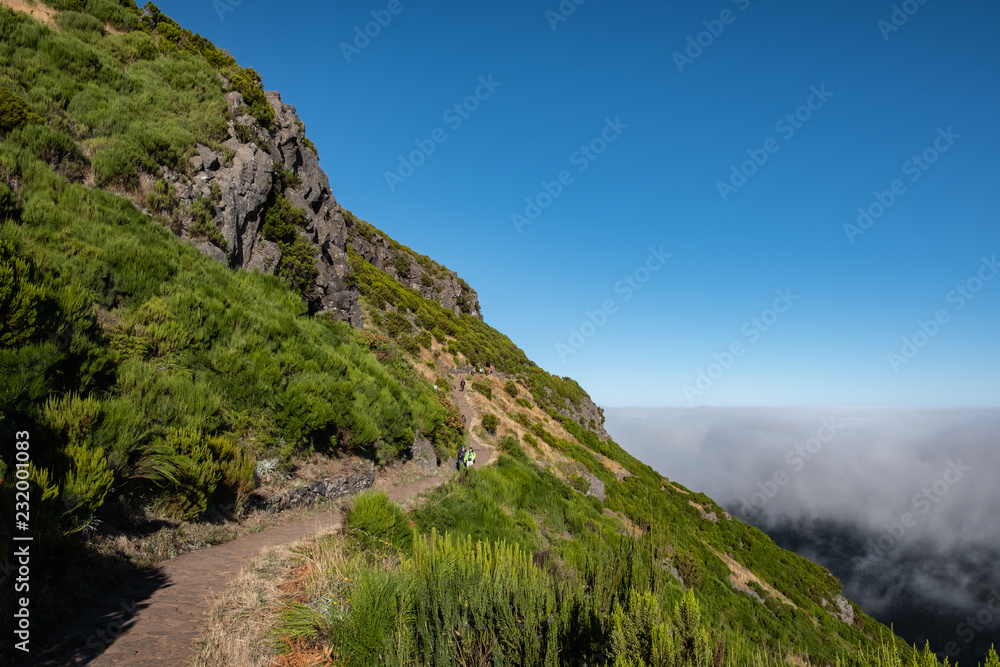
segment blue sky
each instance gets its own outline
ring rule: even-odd
[[[229,50],[299,111],[340,203],[402,242],[454,269],[478,291],[486,321],[506,334],[547,371],[576,378],[601,406],[716,405],[997,406],[1000,402],[998,332],[1000,289],[991,260],[1000,250],[996,215],[1000,6],[993,3],[936,0],[892,2],[803,3],[757,0],[664,3],[594,0],[476,4],[414,0],[278,5],[254,0],[191,3],[161,0],[160,9]],[[378,17],[385,23],[367,43],[354,38]],[[420,147],[426,147],[412,173],[399,165]],[[875,215],[853,231],[860,206]],[[537,215],[529,224],[516,225],[511,215]],[[531,211],[525,198],[545,206]]]

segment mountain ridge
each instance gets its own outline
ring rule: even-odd
[[[76,548],[104,522],[150,510],[201,521],[220,511],[239,511],[254,490],[257,462],[274,459],[291,466],[303,453],[359,452],[382,465],[400,459],[419,436],[430,440],[440,463],[450,460],[471,429],[501,452],[497,465],[458,476],[407,517],[366,497],[347,518],[349,543],[363,561],[392,546],[392,575],[465,550],[482,575],[458,582],[477,591],[492,563],[508,563],[524,585],[508,590],[546,633],[544,649],[522,635],[524,655],[553,662],[561,645],[586,660],[614,659],[617,664],[722,664],[730,645],[733,665],[758,651],[778,662],[791,655],[825,664],[863,656],[894,636],[859,609],[840,606],[841,585],[825,569],[777,548],[767,536],[731,517],[707,496],[681,488],[625,452],[603,430],[603,412],[574,380],[548,374],[482,318],[477,294],[454,273],[398,243],[339,206],[293,108],[262,88],[257,74],[148,4],[56,1],[55,30],[0,9],[7,61],[33,65],[3,70],[0,87],[39,118],[17,117],[5,128],[0,150],[3,292],[18,317],[3,319],[0,369],[6,385],[0,399],[3,421],[29,426],[40,445],[32,477],[47,543]],[[479,424],[463,424],[444,375],[460,368],[495,367],[499,374],[460,373],[481,416]],[[345,618],[326,603],[323,624],[309,616],[312,640],[334,642],[340,629],[363,630],[364,618]],[[425,581],[452,629],[462,624],[448,592]],[[501,632],[512,643],[520,632],[499,622],[472,623],[487,638]],[[754,575],[736,586],[739,567]],[[429,535],[427,551],[414,534]],[[442,645],[437,656],[459,649]]]

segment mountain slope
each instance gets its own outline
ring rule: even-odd
[[[514,642],[526,662],[578,659],[656,662],[678,655],[689,661],[737,664],[754,646],[774,657],[823,662],[858,659],[891,633],[841,597],[841,586],[825,569],[775,546],[763,533],[730,517],[708,497],[679,487],[623,451],[603,429],[603,413],[576,382],[545,373],[508,338],[482,321],[476,292],[446,268],[394,241],[339,206],[294,110],[260,87],[260,77],[205,40],[186,31],[149,4],[142,11],[126,0],[58,0],[52,28],[0,6],[0,213],[6,220],[0,230],[0,419],[9,430],[30,433],[33,530],[43,550],[76,553],[102,522],[156,512],[198,520],[241,510],[256,485],[256,461],[355,452],[384,464],[405,456],[416,438],[427,438],[445,463],[467,436],[449,387],[465,378],[481,423],[468,425],[503,452],[496,465],[461,475],[408,517],[367,499],[347,521],[353,564],[362,579],[391,586],[422,586],[429,612],[451,633],[470,621],[453,594],[462,590],[480,601],[473,640]],[[365,609],[394,608],[388,597],[347,615],[320,594],[313,607],[291,609],[289,623],[306,618],[304,636],[364,655],[351,632],[372,626]],[[434,655],[444,665],[469,646],[462,642],[417,646],[432,635],[407,635],[409,615],[379,625],[373,650],[396,639],[401,661]],[[459,556],[474,564],[452,587],[429,578],[435,562]],[[507,600],[536,623],[537,635],[521,632],[503,610]],[[3,437],[4,478],[16,458],[12,438]],[[2,489],[5,522],[15,501],[8,484]],[[492,364],[496,375],[470,374]],[[394,555],[379,568],[386,544]]]

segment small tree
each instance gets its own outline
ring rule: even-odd
[[[499,420],[494,414],[485,414],[482,419],[482,424],[485,430],[492,435],[495,435],[499,425]]]
[[[504,386],[504,391],[513,398],[517,398],[519,391],[516,383],[512,380],[508,380]]]

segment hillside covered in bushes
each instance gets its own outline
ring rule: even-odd
[[[459,474],[408,515],[376,494],[359,498],[346,522],[344,538],[315,556],[334,572],[284,615],[282,650],[324,649],[347,664],[472,664],[724,665],[790,661],[799,664],[938,664],[932,653],[918,655],[842,596],[842,585],[823,568],[777,547],[765,534],[731,517],[708,497],[671,482],[621,449],[604,431],[602,413],[576,381],[548,374],[480,316],[478,294],[452,271],[400,244],[338,205],[294,111],[224,51],[147,5],[141,9],[129,0],[52,0],[42,5],[48,24],[0,5],[0,424],[0,477],[10,479],[14,430],[31,433],[32,524],[38,541],[73,558],[106,523],[159,516],[201,521],[240,516],[259,481],[258,462],[289,466],[306,455],[364,457],[381,466],[406,458],[416,439],[427,439],[442,463],[469,437],[449,388],[467,376],[485,415],[473,428],[502,452],[496,465]],[[10,534],[14,494],[7,482],[0,488],[5,534]],[[233,165],[255,176],[250,192],[238,191]],[[491,365],[495,376],[470,376],[469,370]]]

